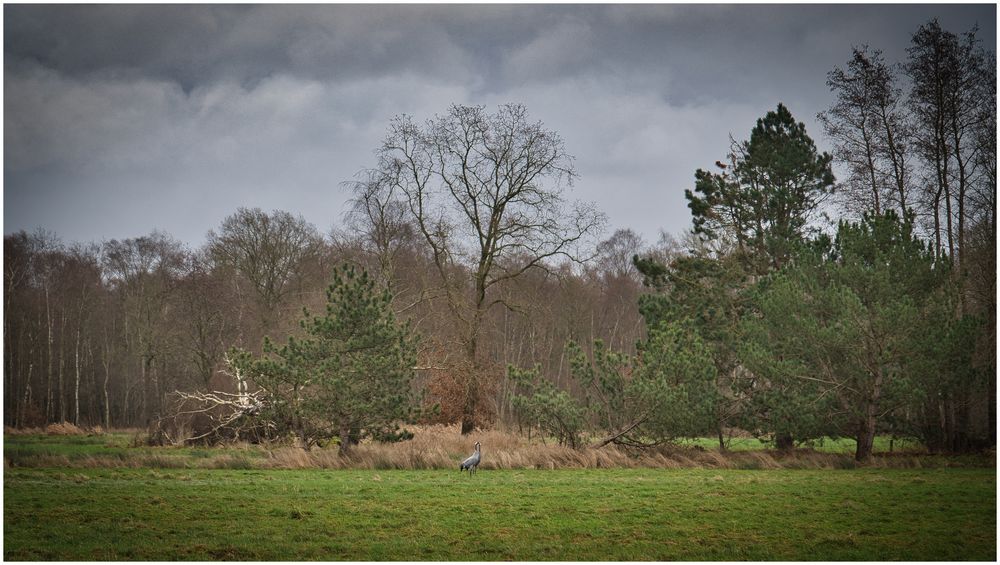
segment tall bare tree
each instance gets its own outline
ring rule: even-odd
[[[879,213],[894,206],[902,216],[906,214],[909,203],[910,175],[907,120],[900,107],[900,90],[896,85],[895,71],[884,61],[881,51],[864,46],[853,49],[852,57],[845,68],[836,68],[828,74],[827,84],[837,97],[830,109],[818,115],[818,119],[835,144],[834,157],[848,168],[848,173],[839,190],[841,203],[850,213],[859,216],[868,211]]]
[[[277,210],[269,214],[258,208],[241,208],[224,220],[218,231],[209,231],[207,244],[210,255],[219,265],[232,268],[250,282],[260,303],[261,324],[265,331],[270,330],[277,310],[291,290],[295,288],[294,282],[301,277],[303,264],[318,252],[322,239],[315,227],[300,216]]]
[[[102,260],[108,276],[124,304],[126,348],[133,355],[138,357],[141,379],[140,418],[144,426],[160,406],[163,392],[157,379],[153,374],[154,362],[164,351],[165,342],[163,334],[170,329],[165,322],[165,311],[168,296],[174,289],[183,269],[185,252],[181,244],[165,233],[155,232],[147,236],[119,241],[112,240],[104,244]]]
[[[369,271],[374,274],[377,282],[384,287],[392,289],[396,275],[396,266],[403,250],[416,236],[416,231],[405,204],[400,200],[397,186],[387,177],[376,169],[361,172],[359,180],[344,184],[355,194],[345,218],[348,229],[357,236],[363,249],[374,259],[375,263]]]
[[[233,299],[229,294],[222,270],[215,269],[207,253],[200,252],[191,256],[185,278],[178,283],[177,293],[178,321],[181,346],[195,371],[197,384],[207,390],[218,365],[222,360],[228,345],[232,343],[236,328],[237,318],[232,315]]]
[[[63,278],[65,298],[71,302],[72,314],[74,321],[73,354],[74,364],[73,399],[73,424],[80,425],[80,393],[83,365],[81,358],[81,350],[85,339],[89,339],[89,331],[87,327],[94,309],[95,302],[102,290],[102,272],[99,262],[99,248],[96,244],[86,245],[76,244],[69,249],[66,255]]]
[[[986,68],[986,57],[977,38],[975,27],[961,37],[942,28],[936,19],[921,26],[913,36],[906,70],[913,83],[909,104],[915,116],[918,147],[928,169],[926,192],[933,210],[935,243],[939,252],[946,252],[956,264],[961,265],[966,235],[967,200],[972,191],[982,145],[975,142],[975,134],[982,120],[990,118],[981,110],[989,101],[989,93],[996,90],[995,83],[983,84],[993,76]]]
[[[462,433],[470,433],[477,424],[477,406],[480,401],[480,378],[487,369],[479,351],[486,312],[498,305],[515,308],[496,293],[498,286],[533,269],[547,269],[551,260],[560,257],[578,258],[581,244],[602,228],[604,217],[590,205],[567,204],[563,194],[576,174],[561,138],[538,122],[530,122],[524,105],[506,104],[490,115],[483,106],[452,106],[447,113],[419,125],[407,116],[395,118],[378,155],[378,165],[371,174],[400,194],[431,253],[450,311],[464,329],[461,341],[466,360],[465,393],[462,414]]]

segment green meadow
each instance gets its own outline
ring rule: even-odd
[[[486,470],[470,477],[455,470],[273,470],[259,469],[4,467],[4,560],[845,560],[996,560],[996,471],[990,468],[802,470],[648,469]]]

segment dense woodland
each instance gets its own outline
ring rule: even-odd
[[[13,233],[4,238],[4,425],[29,427],[64,421],[86,426],[155,428],[189,402],[266,400],[273,409],[264,436],[280,432],[283,421],[298,435],[339,437],[342,447],[364,434],[387,439],[404,437],[391,424],[409,421],[461,422],[463,433],[491,425],[546,435],[573,446],[614,443],[637,448],[689,437],[753,434],[786,448],[826,436],[857,438],[859,460],[869,457],[874,434],[918,438],[932,450],[961,451],[996,445],[996,62],[971,32],[955,35],[931,21],[914,33],[906,61],[887,61],[876,48],[858,47],[827,77],[834,103],[817,117],[825,131],[808,133],[782,103],[762,117],[750,132],[734,132],[731,152],[695,174],[687,197],[693,221],[683,235],[648,242],[627,228],[608,233],[600,210],[566,199],[576,173],[562,139],[512,103],[495,111],[458,105],[423,124],[405,116],[394,120],[374,162],[329,198],[351,197],[351,211],[327,233],[288,212],[238,208],[192,250],[163,232],[98,243],[65,243],[53,232]],[[310,413],[331,425],[307,427]],[[833,149],[822,153],[811,136]]]

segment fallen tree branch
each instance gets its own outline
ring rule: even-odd
[[[594,449],[599,449],[611,443],[616,442],[623,436],[627,434],[643,423],[648,420],[648,415],[645,415],[624,429],[606,438],[593,446]]]

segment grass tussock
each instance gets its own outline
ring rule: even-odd
[[[90,427],[81,427],[69,422],[63,422],[50,424],[44,427],[31,427],[17,428],[10,426],[4,426],[4,436],[44,435],[61,436],[81,436],[104,435],[105,431],[102,426],[98,425]]]
[[[75,436],[80,435],[87,435],[86,431],[71,423],[67,422],[57,423],[49,424],[45,429],[45,433],[48,435],[71,435]]]

